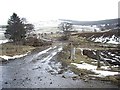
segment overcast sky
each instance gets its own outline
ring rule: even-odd
[[[27,20],[28,21],[33,23],[36,22],[43,20],[61,19],[68,19],[84,21],[90,21],[99,20],[108,19],[117,18],[118,16],[118,3],[120,0],[0,0],[0,24],[6,24],[8,19],[12,14],[14,12],[18,14],[18,16],[26,18]]]

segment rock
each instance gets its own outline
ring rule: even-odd
[[[13,79],[14,82],[16,79]]]
[[[39,80],[42,81],[42,79]]]
[[[71,79],[76,80],[78,78],[73,78]]]
[[[67,78],[63,75],[62,76],[63,78]]]
[[[40,79],[40,77],[37,78]]]
[[[8,82],[5,82],[5,84],[8,84]]]
[[[61,70],[57,72],[59,73],[57,74],[62,74],[63,72],[63,70]]]
[[[71,78],[74,80],[78,80],[76,79],[79,77],[75,76]]]
[[[83,73],[80,74],[81,76],[85,74]]]
[[[49,83],[52,84],[52,82]]]
[[[28,80],[28,77],[24,78],[27,80]]]
[[[88,82],[88,79],[83,80],[86,82]]]

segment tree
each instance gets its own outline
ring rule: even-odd
[[[29,33],[34,30],[34,25],[32,24],[25,24],[25,28],[27,33]]]
[[[10,40],[11,40],[15,43],[20,43],[25,41],[25,39],[27,31],[32,29],[33,31],[34,28],[32,24],[26,24],[26,19],[25,18],[23,19],[24,18],[20,19],[19,16],[18,17],[16,13],[13,13],[13,14],[8,21],[7,30],[6,28],[5,37],[8,38]]]
[[[22,18],[21,21],[24,23],[25,27],[27,33],[29,33],[34,30],[34,25],[27,22],[26,18]]]
[[[68,32],[73,29],[72,24],[67,22],[62,22],[59,26],[58,28],[65,32]]]
[[[63,36],[65,40],[68,40],[70,36],[71,30],[73,29],[73,25],[70,23],[66,22],[62,22],[59,26],[58,28],[63,31],[64,35],[65,36]]]

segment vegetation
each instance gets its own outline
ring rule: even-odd
[[[60,24],[58,28],[63,31],[63,35],[64,34],[61,38],[61,40],[69,40],[71,31],[73,28],[72,24],[67,22],[64,22]]]
[[[28,52],[29,51],[31,51],[36,48],[31,46],[28,46],[24,45],[26,46],[22,45],[15,45],[12,43],[7,43],[0,45],[0,48],[1,46],[0,51],[2,51],[2,53],[0,54],[4,55],[11,56],[24,54]]]
[[[19,16],[15,13],[13,13],[13,14],[8,21],[7,30],[6,28],[5,37],[10,40],[11,40],[15,43],[17,44],[18,42],[19,44],[24,42],[25,41],[26,33],[28,30],[33,30],[33,28],[34,28],[32,24],[25,24],[24,22],[25,20],[19,18]]]
[[[84,75],[85,77],[86,75],[90,77],[86,77],[89,79],[94,78],[100,80],[113,81],[111,82],[117,83],[119,79],[118,76],[109,76],[101,78],[100,78],[93,76],[89,76],[89,74],[92,75],[96,75],[95,73],[89,70],[84,69],[80,69],[75,66],[76,65],[74,65],[70,63],[75,63],[79,64],[86,63],[97,66],[97,62],[94,60],[96,59],[94,59],[82,54],[83,53],[85,53],[80,51],[82,50],[78,49],[77,48],[76,53],[75,55],[76,59],[74,60],[70,60],[70,45],[68,44],[66,45],[64,45],[63,51],[59,53],[58,58],[58,59],[62,64],[63,66],[68,67],[75,73],[79,75],[81,79],[84,79]],[[70,39],[70,41],[72,41],[74,46],[78,48],[87,48],[85,47],[90,48],[97,50],[102,50],[106,49],[104,47],[100,47],[99,44],[100,43],[96,43],[92,42],[86,40],[86,38],[74,36],[71,36]],[[117,71],[118,73],[118,69],[112,67],[111,71],[112,70],[113,71]],[[100,70],[106,70],[102,68],[101,68]],[[101,63],[101,66],[103,66],[103,63]],[[109,47],[108,50],[110,49]],[[114,47],[113,49],[115,49]]]

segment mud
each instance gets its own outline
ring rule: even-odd
[[[76,79],[77,75],[73,73],[73,72],[68,69],[69,70],[64,70],[61,63],[57,60],[57,53],[55,56],[55,52],[59,52],[58,51],[61,46],[57,46],[54,48],[52,48],[45,53],[37,57],[36,59],[34,57],[40,52],[36,51],[35,53],[35,51],[26,56],[25,57],[13,60],[10,61],[6,63],[3,63],[0,67],[2,70],[0,71],[2,74],[2,78],[0,78],[0,80],[2,83],[2,88],[118,88],[118,86],[114,85],[109,82],[107,82],[91,80],[86,81],[79,78],[80,79]],[[33,63],[34,59],[36,60],[35,62],[34,61]]]

